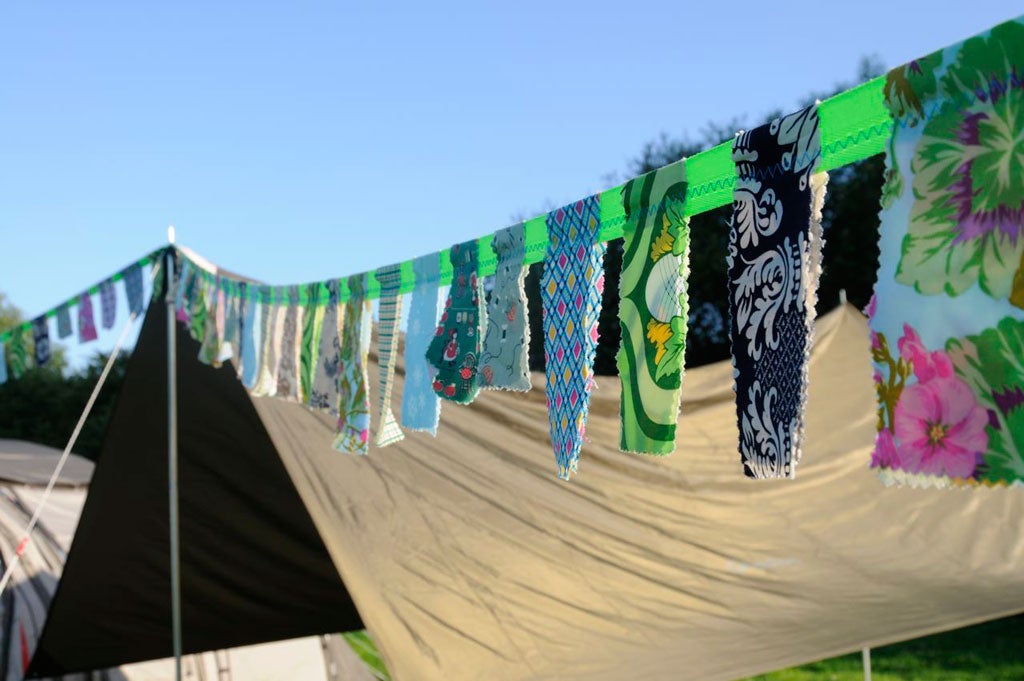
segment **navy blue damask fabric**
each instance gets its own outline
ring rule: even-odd
[[[827,175],[813,173],[820,157],[819,127],[816,107],[810,107],[739,135],[732,146],[738,177],[734,197],[727,264],[730,307],[730,327],[740,441],[739,446],[745,475],[755,478],[793,477],[802,446],[807,380],[807,365],[812,337],[821,250],[820,214]]]

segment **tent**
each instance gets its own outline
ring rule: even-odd
[[[814,348],[804,456],[795,481],[751,481],[740,470],[731,367],[726,363],[690,370],[685,377],[677,452],[669,458],[636,457],[618,452],[618,381],[603,377],[594,396],[579,476],[568,484],[555,479],[541,374],[531,393],[486,392],[469,407],[445,404],[437,438],[409,433],[404,441],[361,458],[332,451],[333,421],[296,403],[248,396],[229,363],[217,369],[197,362],[198,345],[181,326],[177,329],[184,647],[187,653],[366,626],[397,680],[731,679],[1024,611],[1024,498],[1018,490],[931,491],[883,488],[867,468],[875,420],[866,324],[859,312],[845,306],[819,320]],[[167,533],[165,310],[155,302],[144,321],[59,587],[29,671],[41,675],[106,667],[171,654]]]
[[[29,661],[28,652],[34,648],[44,622],[84,501],[93,466],[90,461],[72,454],[63,469],[27,550],[15,571],[16,577],[0,602],[0,620],[2,627],[0,654],[0,680],[21,681]],[[231,679],[235,681],[254,681],[270,677],[316,681],[372,681],[372,676],[344,641],[337,636],[304,638],[188,656],[183,661],[183,670],[188,678]],[[13,555],[31,515],[38,505],[62,452],[46,446],[18,440],[0,440],[0,557],[6,559]],[[61,677],[66,681],[163,681],[173,674],[173,660],[162,660]]]

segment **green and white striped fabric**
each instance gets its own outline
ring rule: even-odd
[[[391,398],[394,380],[397,336],[402,304],[401,283],[401,269],[398,264],[378,269],[375,275],[381,287],[379,314],[380,318],[378,330],[379,358],[379,413],[378,426],[374,443],[378,447],[383,447],[405,438],[391,407]]]

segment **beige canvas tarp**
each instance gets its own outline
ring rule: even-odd
[[[848,307],[820,319],[812,362],[806,445],[796,481],[751,481],[743,479],[736,449],[737,433],[729,363],[692,370],[685,377],[677,453],[667,458],[641,458],[617,452],[619,389],[616,379],[602,379],[594,398],[579,475],[569,484],[557,480],[548,437],[542,375],[535,375],[531,394],[486,392],[470,407],[445,404],[438,438],[418,434],[362,459],[333,452],[331,420],[276,399],[256,398],[257,409],[386,662],[398,681],[558,679],[562,681],[732,679],[1024,610],[1024,490],[928,491],[884,488],[867,468],[875,418],[865,320]]]

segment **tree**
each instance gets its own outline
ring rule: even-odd
[[[63,348],[54,343],[53,356],[47,366],[30,368],[17,380],[10,379],[0,387],[0,438],[28,440],[61,449],[65,447],[107,360],[108,355],[96,354],[83,369],[65,374],[67,366]],[[124,377],[127,360],[123,355],[116,362],[83,428],[74,451],[89,458],[95,458],[98,454],[115,401]],[[0,292],[0,333],[23,322],[25,315]]]

